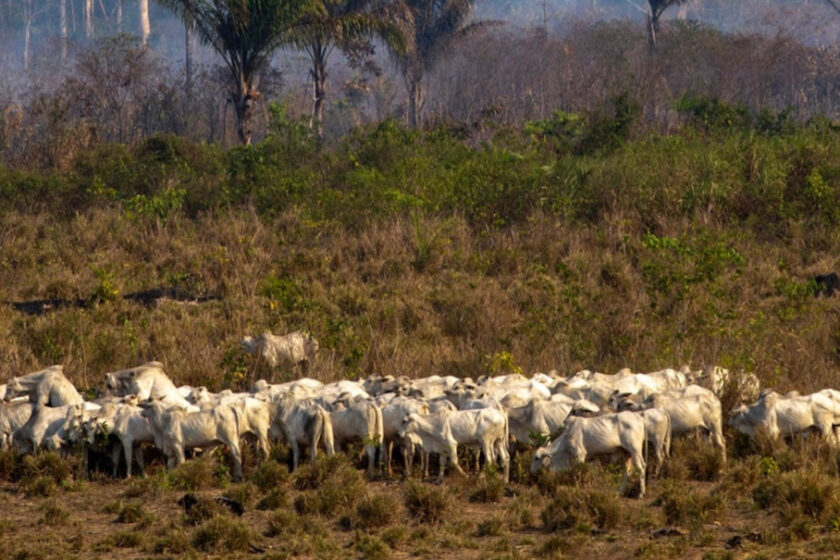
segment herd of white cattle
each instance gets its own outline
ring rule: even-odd
[[[532,473],[544,468],[560,470],[598,456],[621,454],[625,459],[625,484],[630,474],[638,474],[643,496],[648,459],[655,462],[654,477],[670,453],[671,435],[702,432],[726,456],[720,396],[724,390],[736,390],[741,404],[731,411],[728,424],[754,438],[759,432],[775,438],[816,431],[833,444],[840,443],[840,392],[829,389],[806,396],[762,391],[754,374],[733,374],[719,366],[693,372],[687,367],[635,374],[626,369],[611,375],[584,370],[569,376],[540,373],[527,377],[517,374],[482,377],[475,381],[448,376],[417,378],[374,376],[358,381],[340,381],[328,384],[306,377],[278,385],[258,380],[248,392],[210,392],[205,387],[176,386],[158,361],[106,374],[101,398],[86,402],[58,365],[12,379],[0,387],[0,446],[34,454],[43,449],[67,452],[78,444],[109,447],[115,477],[123,456],[127,475],[131,476],[134,459],[143,473],[143,445],[153,445],[164,454],[171,469],[185,461],[185,450],[225,445],[230,451],[237,479],[242,476],[241,438],[251,435],[262,458],[267,457],[272,443],[282,441],[291,448],[293,469],[298,467],[301,447],[308,448],[312,461],[321,447],[329,454],[358,441],[367,457],[368,474],[384,469],[390,474],[394,444],[401,448],[405,472],[410,474],[416,453],[427,476],[430,454],[439,456],[439,480],[444,474],[447,462],[464,475],[458,460],[458,445],[475,449],[487,464],[498,464],[507,480],[509,474],[511,441],[520,446],[538,446],[531,465]]]

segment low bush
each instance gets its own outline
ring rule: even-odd
[[[286,491],[282,488],[275,488],[257,502],[256,509],[261,511],[270,510],[276,510],[287,505],[288,503],[288,496]]]
[[[667,485],[663,491],[654,501],[654,505],[661,506],[667,523],[673,525],[683,525],[693,530],[701,528],[705,524],[713,520],[718,520],[725,514],[726,505],[721,495],[713,493],[703,495],[687,486],[678,484]]]
[[[602,529],[613,529],[620,523],[623,515],[621,501],[614,492],[593,490],[586,490],[578,488],[561,487],[556,490],[553,499],[540,514],[544,530],[552,532],[573,529],[586,530],[592,526]]]
[[[134,503],[130,503],[128,504],[123,504],[120,506],[116,520],[117,523],[137,523],[143,521],[147,518],[147,515],[140,504]]]
[[[352,520],[352,526],[364,529],[372,529],[385,527],[393,522],[398,514],[399,506],[390,494],[370,494],[360,500],[355,509],[355,514]]]
[[[504,523],[502,519],[498,517],[491,517],[483,521],[479,522],[477,527],[476,536],[481,537],[485,537],[498,536],[502,534]]]
[[[226,471],[214,457],[206,455],[185,462],[169,472],[168,477],[169,484],[172,488],[187,491],[196,491],[222,487],[226,485],[229,479]]]
[[[836,529],[840,524],[840,485],[836,479],[813,468],[806,468],[796,471],[769,475],[755,486],[752,493],[754,502],[762,509],[768,509],[778,514],[780,534],[787,539],[807,539],[818,529]]]
[[[403,488],[404,504],[410,516],[417,521],[421,523],[436,524],[441,522],[451,506],[450,496],[445,487],[436,487],[413,481],[408,481]]]
[[[378,537],[374,535],[364,534],[360,534],[356,541],[355,547],[362,559],[383,560],[390,557],[390,547]]]
[[[290,478],[290,474],[287,467],[272,459],[270,459],[261,463],[251,475],[251,482],[262,492],[268,492],[275,489],[279,486],[286,484]]]
[[[52,499],[44,503],[42,507],[43,514],[38,523],[50,526],[62,526],[67,524],[70,516],[70,512],[60,505],[56,500]]]
[[[249,527],[245,522],[225,516],[216,516],[197,529],[193,535],[192,540],[193,547],[204,552],[216,552],[223,551],[232,552],[248,550],[252,536]]]
[[[492,471],[484,474],[478,481],[469,494],[469,501],[480,503],[493,503],[498,502],[504,497],[505,493],[506,485],[501,475],[497,472]]]

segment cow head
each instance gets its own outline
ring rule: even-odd
[[[536,475],[541,470],[549,467],[550,459],[550,453],[548,447],[545,446],[538,449],[533,456],[530,468],[531,475]]]
[[[21,382],[20,378],[16,377],[12,377],[7,383],[6,388],[6,393],[4,397],[4,401],[8,402],[17,397],[27,394],[27,389]]]
[[[408,438],[410,434],[414,432],[417,421],[417,413],[407,413],[404,417],[398,432],[399,437],[403,439]]]

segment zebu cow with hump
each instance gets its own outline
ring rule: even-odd
[[[7,384],[5,397],[6,401],[22,396],[27,396],[30,402],[53,407],[80,404],[83,400],[81,396],[71,382],[63,375],[63,365],[53,365],[41,371],[10,379]]]
[[[138,401],[154,400],[159,401],[169,406],[179,407],[187,411],[197,411],[198,409],[184,398],[178,389],[167,375],[161,362],[152,361],[136,367],[107,373],[105,377],[105,384],[106,390],[109,394],[122,397],[136,394]]]
[[[367,458],[367,472],[369,476],[373,475],[376,467],[377,455],[381,451],[384,440],[384,431],[382,411],[372,400],[362,397],[353,397],[346,395],[331,405],[330,415],[333,431],[335,444],[340,448],[344,447],[353,442],[359,442],[363,445],[365,454]]]
[[[575,463],[582,463],[595,456],[611,456],[619,452],[626,456],[624,477],[621,488],[622,493],[626,486],[631,470],[636,470],[640,477],[640,498],[644,496],[646,464],[644,457],[644,450],[646,433],[644,420],[638,415],[630,412],[623,412],[592,418],[568,418],[566,429],[557,440],[537,450],[531,463],[531,471],[533,475],[544,467],[554,471],[570,469]]]
[[[564,429],[567,418],[576,411],[585,414],[597,414],[599,409],[595,404],[585,400],[569,402],[540,401],[538,400],[519,407],[508,409],[509,427],[510,435],[521,443],[527,445],[531,444],[533,436],[555,437]]]
[[[221,404],[208,411],[187,412],[177,407],[170,407],[161,401],[141,402],[142,416],[148,419],[154,435],[155,443],[167,457],[167,466],[173,469],[185,461],[185,448],[206,448],[222,444],[228,447],[234,462],[234,476],[237,481],[242,479],[242,463],[239,439],[240,412],[236,407]]]
[[[399,432],[400,437],[419,443],[426,453],[439,453],[440,459],[439,482],[443,477],[448,458],[460,474],[467,476],[458,463],[457,450],[458,444],[479,447],[488,464],[494,464],[497,460],[501,463],[505,482],[509,479],[510,458],[507,445],[508,435],[508,419],[505,413],[493,408],[486,408],[477,410],[455,411],[442,410],[430,415],[408,414],[404,420]]]
[[[751,406],[741,405],[735,408],[730,414],[729,425],[754,439],[760,431],[774,439],[800,434],[806,435],[811,432],[817,432],[824,439],[833,445],[839,444],[834,429],[840,422],[840,394],[832,390],[827,390],[804,396],[797,395],[784,397],[772,391],[767,392]]]
[[[26,401],[19,402],[0,403],[0,450],[8,450],[12,444],[12,437],[15,431],[22,427],[29,420],[36,405]]]
[[[290,446],[292,453],[292,471],[296,470],[299,463],[300,445],[309,446],[311,462],[315,461],[319,444],[323,443],[328,456],[334,455],[334,437],[330,415],[323,407],[311,400],[298,401],[288,394],[268,403],[271,419],[270,434],[274,440],[283,439]]]
[[[669,391],[662,394],[655,394],[641,401],[635,401],[631,399],[623,401],[621,406],[626,410],[632,410],[639,411],[654,408],[661,410],[668,415],[671,421],[672,434],[696,433],[699,429],[708,434],[712,443],[719,448],[724,462],[726,462],[726,447],[723,432],[723,421],[720,401],[704,389],[694,390],[690,386],[682,390]]]

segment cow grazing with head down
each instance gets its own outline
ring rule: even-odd
[[[566,429],[560,437],[548,445],[537,450],[532,461],[531,468],[532,475],[544,467],[554,471],[570,469],[575,463],[582,463],[593,457],[602,456],[612,456],[618,452],[626,456],[624,477],[621,488],[623,493],[632,469],[638,472],[640,479],[640,498],[644,496],[646,464],[644,457],[644,450],[646,435],[645,422],[639,415],[629,412],[623,412],[592,418],[569,418]]]

